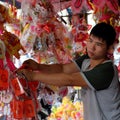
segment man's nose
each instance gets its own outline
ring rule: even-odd
[[[93,42],[90,46],[91,49],[94,50],[95,50],[96,44],[94,43]]]

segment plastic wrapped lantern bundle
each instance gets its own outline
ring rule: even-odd
[[[22,8],[23,10],[23,21],[25,22],[22,24],[28,27],[25,27],[23,33],[21,37],[21,44],[24,46],[27,51],[32,50],[35,54],[38,53],[39,53],[40,58],[44,59],[46,63],[51,63],[51,60],[56,63],[64,63],[68,62],[72,59],[71,50],[71,41],[68,34],[68,30],[65,27],[57,18],[52,5],[51,5],[49,1],[37,1],[33,4],[31,3],[23,0]],[[24,3],[26,2],[26,3],[24,8]]]

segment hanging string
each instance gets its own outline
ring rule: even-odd
[[[13,0],[13,6],[15,6],[15,0]]]

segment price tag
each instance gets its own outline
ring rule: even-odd
[[[8,81],[8,72],[9,71],[5,70],[0,69],[0,89],[1,87],[4,91],[4,89],[8,89],[9,84]]]

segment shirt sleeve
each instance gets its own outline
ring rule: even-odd
[[[107,62],[102,64],[101,64],[97,66],[91,70],[87,71],[84,71],[83,73],[87,79],[90,84],[97,90],[102,90],[108,88],[111,83],[114,76],[114,72],[113,63],[111,62]]]

